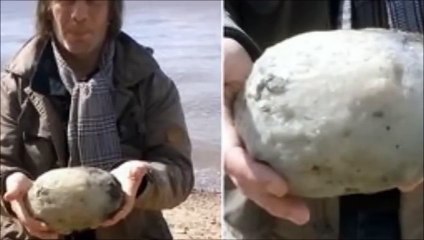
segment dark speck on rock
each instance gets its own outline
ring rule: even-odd
[[[102,171],[100,169],[96,168],[88,168],[88,174],[91,175],[101,175],[102,173]]]
[[[320,168],[318,166],[314,165],[313,165],[311,169],[311,170],[315,172],[319,172],[320,170]]]
[[[389,131],[391,130],[391,127],[390,126],[386,126],[386,130]]]
[[[45,198],[45,203],[49,205],[50,205],[54,202],[50,199],[52,198]]]
[[[359,191],[359,189],[351,187],[346,187],[345,190],[346,193],[358,193]]]
[[[352,131],[348,129],[346,129],[345,131],[344,129],[342,136],[345,138],[347,138],[351,135]]]
[[[385,176],[383,176],[382,179],[383,182],[386,183],[388,182],[388,178]]]
[[[399,149],[400,147],[400,145],[398,144],[394,146],[397,148],[395,149]]]
[[[38,197],[45,196],[49,195],[49,190],[41,187],[37,190],[36,195]]]
[[[384,112],[382,111],[377,111],[373,112],[372,116],[376,118],[383,118],[384,116]]]

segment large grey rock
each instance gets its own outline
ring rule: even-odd
[[[423,174],[423,35],[411,34],[379,29],[368,29],[364,30],[340,30],[324,32],[314,32],[298,35],[269,48],[255,64],[244,88],[235,101],[235,123],[248,150],[254,157],[267,163],[288,181],[292,194],[312,198],[337,196],[355,193],[372,193],[389,189],[401,183],[413,182],[422,178]]]
[[[33,216],[45,222],[52,228],[60,233],[65,234],[75,231],[98,227],[101,223],[115,214],[123,204],[124,194],[121,189],[121,185],[110,173],[97,168],[75,167],[73,168],[64,168],[51,170],[38,177],[29,191],[27,200],[28,208]]]

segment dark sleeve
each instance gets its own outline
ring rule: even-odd
[[[29,172],[23,169],[22,157],[23,147],[21,133],[18,124],[18,119],[20,112],[20,105],[18,99],[18,91],[16,81],[10,74],[3,72],[1,74],[0,100],[1,104],[0,119],[0,189],[0,195],[3,196],[6,190],[6,180],[9,175],[16,172],[20,172],[32,179],[32,177]],[[1,198],[2,206],[5,206],[7,211],[11,214],[8,203],[4,202]]]
[[[139,194],[136,201],[136,206],[144,209],[157,210],[172,208],[176,206],[185,200],[191,192],[194,184],[194,173],[191,158],[191,144],[180,99],[179,93],[173,81],[169,78],[158,68],[150,78],[146,79],[145,84],[139,95],[145,99],[146,107],[146,117],[139,120],[145,122],[146,126],[146,147],[143,160],[149,162],[150,170],[143,180],[138,192]]]
[[[225,1],[225,5],[224,28],[224,37],[233,39],[243,46],[253,61],[255,61],[261,55],[261,51],[259,47],[251,37],[242,29],[238,23],[240,19],[237,10],[240,3],[239,1]]]

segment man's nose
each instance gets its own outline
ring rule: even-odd
[[[77,0],[76,2],[75,0],[72,9],[72,19],[77,22],[85,22],[88,17],[88,6],[86,1],[84,0]]]

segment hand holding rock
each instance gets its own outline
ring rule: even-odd
[[[25,206],[25,200],[28,190],[33,186],[33,181],[21,172],[16,172],[7,177],[6,182],[6,192],[3,198],[10,203],[11,207],[17,218],[22,224],[30,235],[42,239],[58,239],[58,234],[50,229],[49,228],[46,223],[37,220],[31,216]]]

